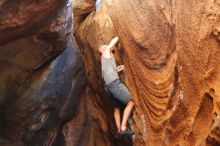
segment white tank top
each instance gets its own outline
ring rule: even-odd
[[[116,63],[114,57],[110,58],[103,58],[102,56],[101,60],[102,76],[104,80],[106,85],[107,85],[116,79],[120,79],[119,78],[117,70]]]

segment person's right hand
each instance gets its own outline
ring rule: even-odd
[[[124,65],[120,65],[118,66],[117,67],[117,72],[119,72],[123,70],[124,70]]]

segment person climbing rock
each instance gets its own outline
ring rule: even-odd
[[[132,135],[135,133],[134,132],[126,127],[128,119],[134,106],[134,102],[133,101],[130,93],[125,85],[119,78],[118,72],[122,71],[125,67],[122,65],[116,67],[116,63],[114,58],[113,51],[115,47],[115,45],[118,41],[118,37],[114,37],[108,45],[102,45],[98,50],[101,55],[101,62],[102,76],[105,82],[105,89],[110,96],[112,97],[112,101],[114,109],[114,116],[117,128],[117,133],[120,135]],[[122,120],[121,122],[121,118],[120,111],[122,107],[124,110]]]

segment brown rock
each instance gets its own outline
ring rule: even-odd
[[[119,36],[121,45],[115,53],[119,64],[125,64],[125,71],[122,78],[126,83],[134,98],[136,105],[130,125],[136,132],[133,142],[135,146],[140,146],[144,145],[157,146],[165,145],[169,146],[184,145],[182,146],[207,145],[220,145],[219,136],[219,122],[220,108],[219,104],[220,90],[220,76],[219,67],[220,58],[219,41],[220,5],[218,1],[196,1],[188,2],[179,0],[173,1],[158,1],[150,0],[146,1],[128,0],[106,0],[98,12],[92,12],[81,24],[77,33],[77,41],[83,54],[86,65],[88,77],[90,85],[99,96],[103,96],[104,91],[102,91],[103,85],[100,72],[100,64],[97,49],[101,44],[108,43],[111,38],[116,35]],[[102,104],[108,103],[104,100]]]
[[[88,14],[95,10],[95,0],[71,0],[73,1],[73,5],[74,21],[74,32],[73,30],[74,34],[75,34],[78,29],[78,28],[80,24],[85,18]]]
[[[87,73],[88,81],[87,97],[89,97],[90,101],[87,101],[89,113],[91,113],[92,124],[90,138],[89,146],[93,146],[95,142],[99,146],[105,145],[109,145],[116,146],[116,145],[123,146],[127,146],[131,145],[131,140],[126,138],[124,139],[116,139],[114,135],[116,134],[116,128],[114,122],[113,116],[112,109],[111,101],[104,91],[104,84],[101,79],[100,64],[99,60],[100,56],[96,49],[101,44],[109,42],[114,33],[113,26],[111,20],[109,16],[106,12],[108,8],[104,5],[99,12],[95,12],[95,11],[91,13],[86,17],[86,21],[82,22],[75,36],[84,58]]]
[[[82,107],[79,103],[86,104],[82,99],[81,94],[85,87],[86,83],[84,64],[82,58],[72,35],[72,10],[71,3],[65,0],[46,0],[30,1],[26,0],[16,1],[0,1],[0,66],[1,70],[0,75],[0,146],[22,146],[26,145],[31,146],[68,145],[71,143],[66,135],[65,125],[74,117],[79,117],[78,112]],[[76,141],[80,141],[84,136],[77,133],[70,134],[75,137]],[[72,131],[76,131],[78,127],[74,124],[78,122],[73,121],[70,126]],[[84,131],[82,126],[80,130]]]

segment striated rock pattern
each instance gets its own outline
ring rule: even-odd
[[[16,1],[2,0],[0,4],[0,77],[0,146],[64,146],[75,145],[79,146],[82,141],[87,142],[88,136],[85,132],[88,128],[82,124],[89,124],[88,113],[85,107],[85,96],[80,94],[85,90],[86,81],[84,64],[80,53],[78,49],[72,34],[73,27],[72,10],[71,2],[66,0],[40,0],[36,1],[22,0]]]
[[[220,3],[218,0],[194,1],[170,0],[172,1],[158,0],[105,0],[99,10],[88,15],[85,20],[81,23],[76,35],[79,46],[82,51],[86,65],[89,83],[95,93],[105,97],[101,104],[105,104],[107,99],[102,88],[103,82],[101,78],[99,56],[97,49],[101,44],[108,43],[111,38],[116,35],[120,38],[120,42],[115,53],[118,64],[125,64],[125,71],[120,77],[125,81],[133,96],[136,104],[129,126],[137,132],[133,139],[133,146],[220,146],[220,89],[220,57]]]
[[[103,39],[98,39],[99,36],[106,40],[107,43],[113,34],[112,26],[113,27],[111,22],[110,17],[106,18],[106,7],[103,7],[100,9],[101,13],[96,13],[94,10],[86,19],[87,21],[81,23],[81,25],[79,21],[74,23],[78,23],[75,27],[79,27],[76,32],[75,36],[85,62],[86,69],[88,80],[88,86],[86,90],[86,100],[87,106],[90,116],[91,123],[90,130],[86,132],[88,132],[90,136],[88,145],[91,146],[97,145],[98,146],[130,146],[131,142],[129,138],[122,139],[118,139],[114,136],[116,131],[116,127],[115,126],[113,117],[112,108],[111,101],[104,91],[104,83],[101,79],[100,65],[99,58],[100,57],[98,53],[95,49],[99,45],[103,43]],[[99,24],[105,26],[105,24],[109,24],[109,30],[108,28],[104,34],[94,30],[99,28]],[[75,11],[81,12],[86,11],[82,6],[81,9],[77,8],[74,6],[73,10],[75,15]],[[82,3],[78,5],[83,5],[86,1],[81,1]],[[90,26],[85,28],[86,25]],[[75,16],[74,19],[77,17],[79,16]],[[95,5],[92,6],[95,8]],[[84,28],[86,29],[84,32]]]
[[[85,18],[88,14],[95,10],[95,0],[72,0],[73,4],[74,8],[73,6],[74,18],[74,34],[76,33],[80,24]]]

